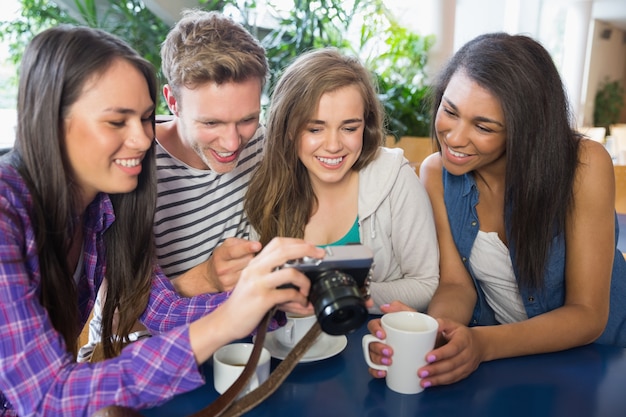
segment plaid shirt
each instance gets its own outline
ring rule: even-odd
[[[168,278],[156,267],[148,308],[140,319],[155,336],[129,345],[119,357],[99,363],[79,363],[67,352],[63,338],[54,329],[46,311],[39,302],[40,272],[34,233],[29,214],[32,209],[32,199],[24,182],[12,166],[2,163],[0,167],[0,415],[88,416],[103,407],[115,404],[137,409],[149,407],[162,403],[174,396],[202,385],[204,381],[198,369],[189,341],[188,323],[212,311],[228,297],[229,293],[209,294],[192,298],[182,298],[177,295]],[[93,305],[96,293],[105,275],[105,267],[103,233],[115,219],[112,205],[107,195],[99,194],[89,206],[85,214],[84,268],[78,283],[79,302],[83,325]]]

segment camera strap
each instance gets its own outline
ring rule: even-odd
[[[269,323],[276,310],[272,309],[265,315],[258,328],[253,347],[250,357],[238,379],[222,394],[213,402],[203,409],[195,413],[190,417],[237,417],[252,409],[275,392],[280,385],[299,362],[321,333],[321,328],[317,320],[306,334],[293,348],[284,359],[269,376],[267,380],[254,390],[237,400],[238,394],[243,390],[255,371],[262,351]],[[92,415],[92,417],[141,417],[140,413],[129,408],[116,406],[111,406],[100,410]]]
[[[261,353],[270,319],[274,313],[274,309],[267,313],[258,329],[250,359],[246,364],[242,373],[232,386],[212,403],[202,410],[192,415],[191,417],[237,417],[252,409],[275,392],[280,385],[299,362],[321,333],[321,328],[317,320],[306,334],[293,348],[269,376],[267,380],[252,391],[241,398],[235,401],[238,394],[245,386],[255,370]]]

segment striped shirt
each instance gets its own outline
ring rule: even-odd
[[[158,262],[168,277],[172,278],[177,276],[208,259],[216,247],[229,237],[249,238],[250,226],[245,216],[243,206],[245,193],[252,174],[261,160],[264,144],[264,127],[259,127],[240,155],[237,166],[229,173],[217,174],[210,170],[201,170],[193,168],[173,157],[158,143],[157,152],[158,199],[154,225]]]

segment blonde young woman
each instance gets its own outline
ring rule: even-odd
[[[374,267],[371,291],[374,304],[371,312],[379,312],[381,306],[398,299],[418,310],[425,310],[438,284],[438,249],[431,206],[424,188],[400,151],[381,147],[384,138],[383,113],[370,73],[357,59],[344,55],[333,49],[320,49],[303,54],[286,69],[273,92],[267,120],[267,144],[264,158],[250,184],[245,206],[251,225],[258,233],[263,244],[278,236],[297,237],[320,246],[361,243],[374,251]]]

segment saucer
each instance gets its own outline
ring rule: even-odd
[[[314,343],[300,360],[299,362],[302,363],[317,361],[329,358],[338,354],[346,348],[347,344],[347,338],[345,335],[333,336],[323,333],[318,340]],[[269,331],[266,335],[264,346],[270,353],[272,357],[281,360],[285,359],[292,348],[284,345],[276,339],[275,333]]]

